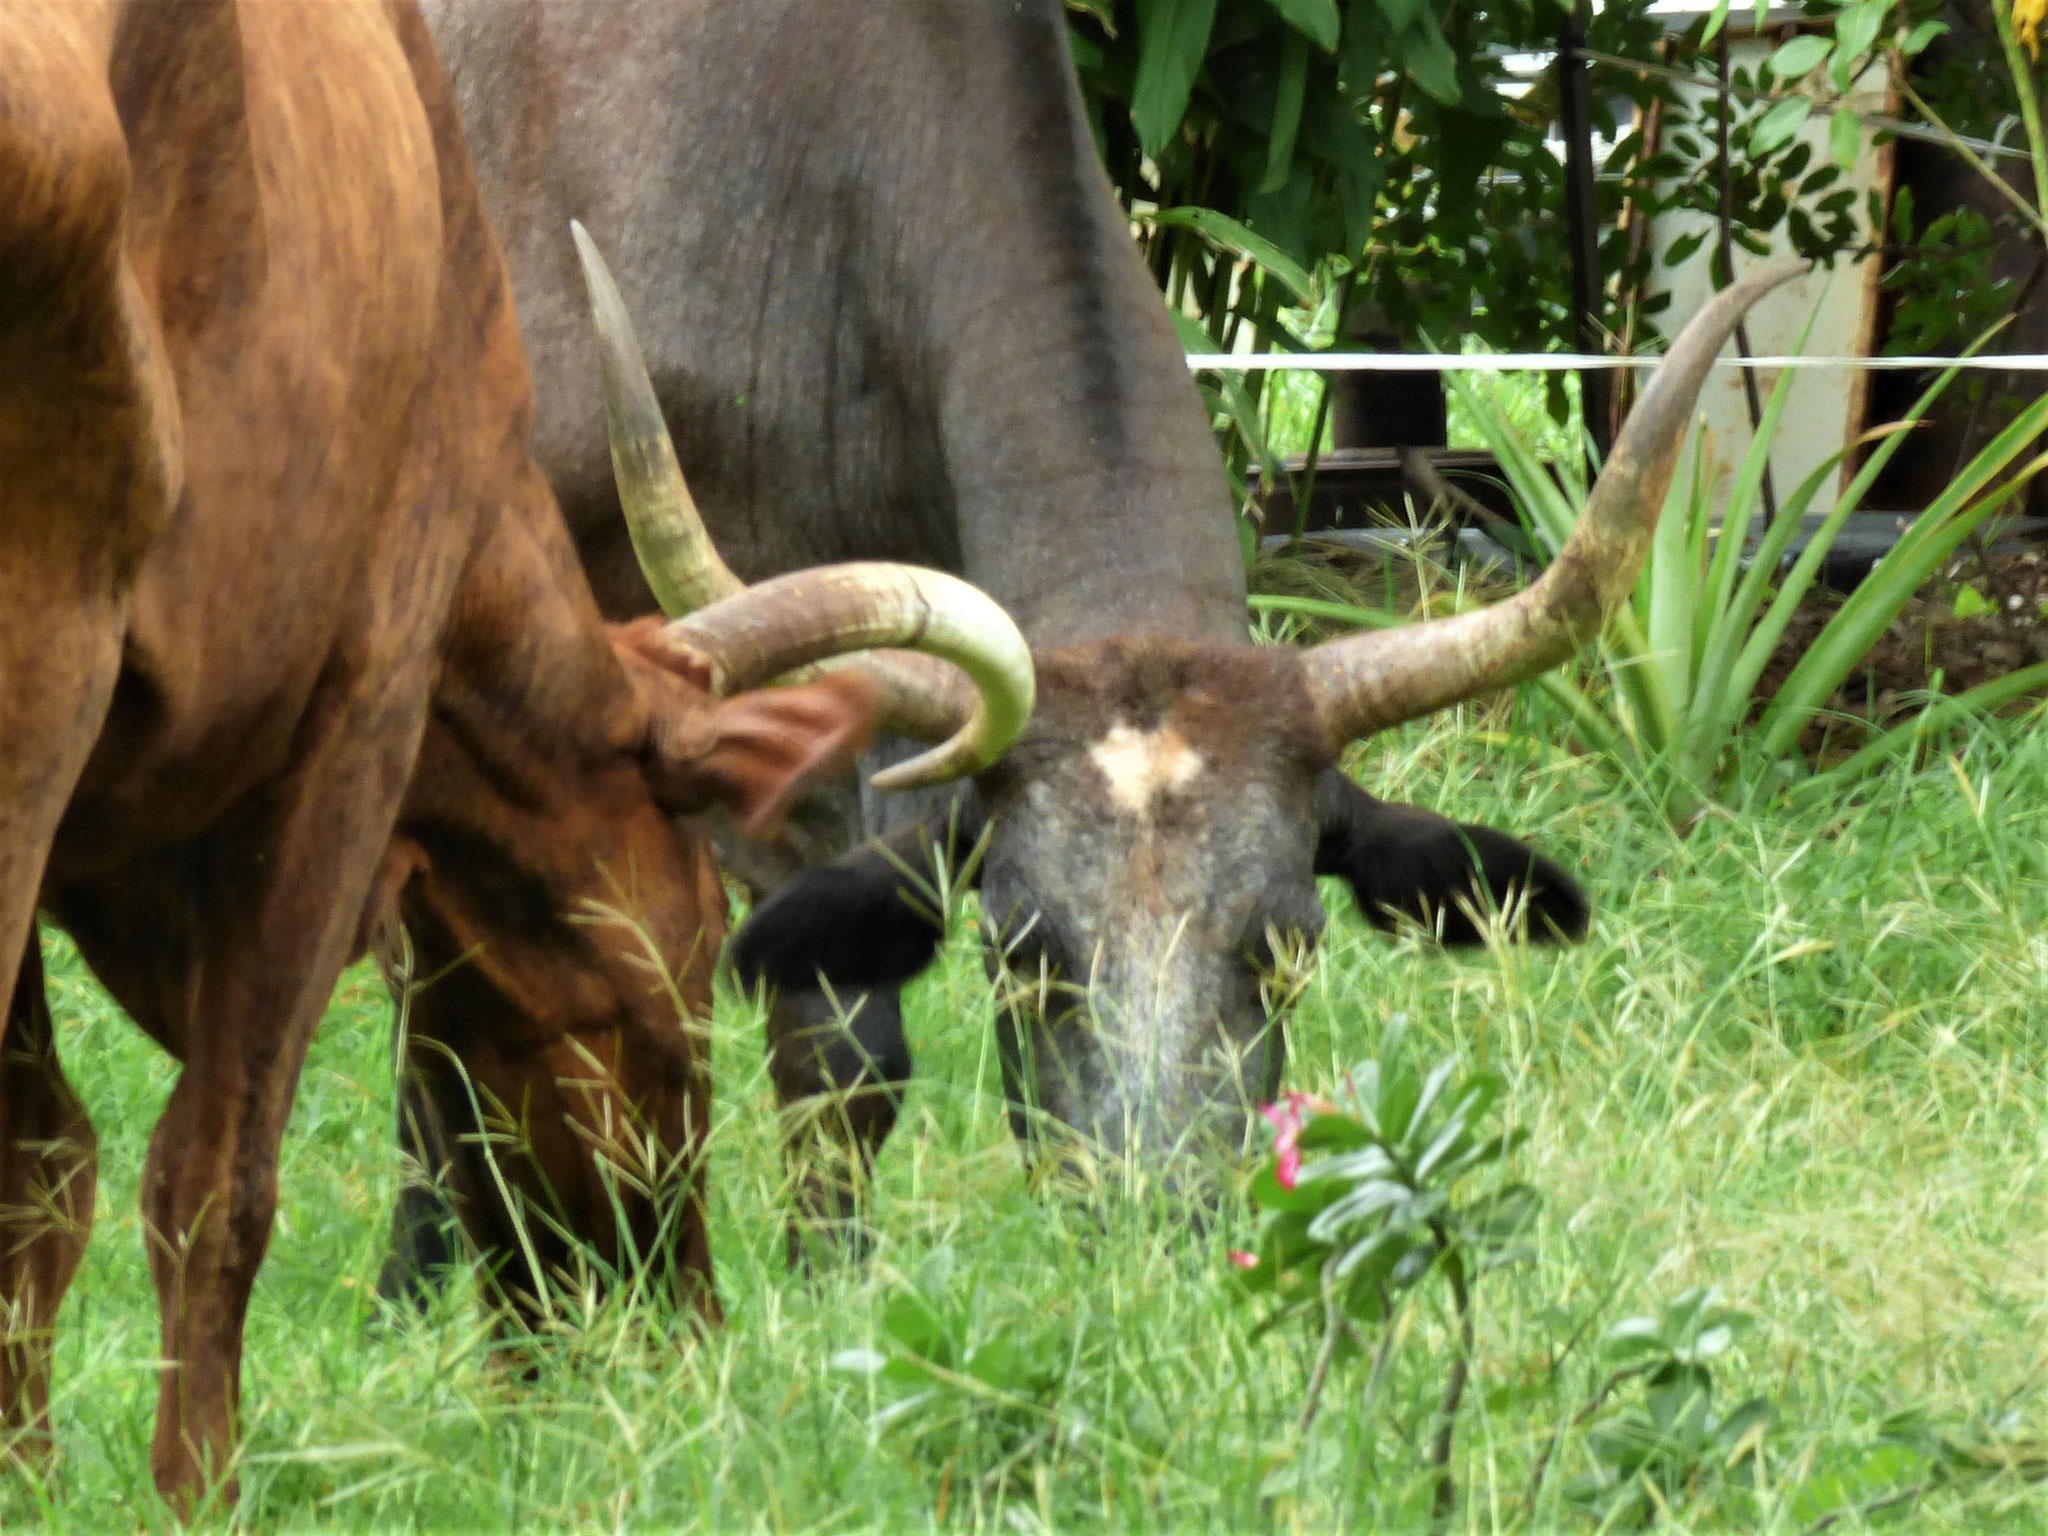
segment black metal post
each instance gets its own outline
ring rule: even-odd
[[[1718,186],[1717,223],[1717,270],[1711,272],[1716,284],[1726,285],[1734,282],[1732,227],[1732,163],[1729,142],[1732,108],[1728,35],[1725,26],[1718,37],[1717,68],[1717,164]],[[1741,370],[1748,416],[1754,433],[1760,430],[1762,403],[1755,369],[1746,367]],[[1761,503],[1766,525],[1776,519],[1777,507],[1773,474],[1767,457],[1761,481]],[[1734,335],[1738,356],[1745,358],[1753,355],[1745,320],[1738,321]],[[1746,541],[1749,530],[1742,530]]]
[[[1598,323],[1598,296],[1602,285],[1599,270],[1598,233],[1587,75],[1581,48],[1584,42],[1585,0],[1579,0],[1560,28],[1557,52],[1561,125],[1564,140],[1572,315],[1576,345],[1584,353],[1605,353],[1605,341]],[[1588,430],[1604,461],[1611,438],[1611,379],[1606,371],[1582,371],[1580,376],[1583,413]]]

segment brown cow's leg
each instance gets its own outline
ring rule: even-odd
[[[278,1197],[277,1155],[307,1046],[357,939],[358,922],[415,753],[423,690],[398,682],[370,709],[335,708],[284,793],[254,800],[200,839],[121,870],[118,876],[53,892],[53,906],[101,980],[141,1026],[183,1064],[151,1143],[142,1178],[144,1237],[160,1302],[162,1374],[151,1462],[158,1488],[182,1514],[211,1494],[232,1502],[243,1330],[249,1296],[268,1243]]]
[[[83,1106],[64,1077],[57,1056],[36,934],[32,930],[16,982],[0,1055],[0,1310],[0,1416],[11,1449],[36,1457],[49,1451],[49,1374],[52,1331],[60,1303],[82,1257],[92,1223],[96,1182],[96,1136]]]

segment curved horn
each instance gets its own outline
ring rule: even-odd
[[[584,226],[572,219],[570,228],[580,257],[598,339],[606,422],[619,498],[639,563],[663,612],[676,618],[744,591],[746,586],[723,561],[706,530],[685,482],[627,310],[612,275]]]
[[[1305,656],[1312,691],[1334,741],[1352,740],[1490,690],[1533,678],[1566,660],[1598,632],[1635,583],[1673,475],[1685,429],[1715,355],[1755,300],[1805,269],[1803,261],[1774,264],[1720,292],[1680,333],[1632,410],[1567,543],[1537,582],[1514,597],[1474,612],[1325,642]]]
[[[857,562],[797,572],[767,581],[668,626],[665,636],[708,661],[715,693],[726,694],[768,683],[808,663],[858,650],[898,646],[923,655],[863,656],[845,663],[873,679],[883,691],[883,715],[892,730],[943,744],[874,776],[876,788],[901,789],[941,782],[986,768],[1011,743],[1029,720],[1036,681],[1028,646],[1008,615],[979,589],[945,573],[887,562]],[[933,656],[958,668],[972,688],[939,676],[947,670],[923,662]]]
[[[720,558],[688,491],[623,300],[595,244],[579,222],[571,221],[599,340],[608,433],[620,498],[640,563],[663,610],[675,619],[664,638],[710,667],[714,691],[723,695],[775,681],[815,662],[858,670],[881,689],[881,724],[897,733],[941,746],[873,776],[878,789],[902,789],[937,783],[977,771],[994,761],[1024,727],[1035,700],[1035,677],[1028,646],[1008,615],[976,587],[940,572],[883,562],[855,563],[794,573],[748,588]],[[905,647],[901,652],[850,656],[877,647]]]

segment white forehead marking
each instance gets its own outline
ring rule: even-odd
[[[1087,753],[1105,781],[1112,800],[1122,809],[1134,815],[1147,815],[1157,797],[1166,791],[1183,789],[1203,771],[1206,761],[1171,726],[1145,732],[1119,721]]]

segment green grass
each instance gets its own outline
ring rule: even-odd
[[[1555,723],[1510,707],[1464,713],[1383,739],[1358,764],[1374,789],[1517,829],[1574,866],[1601,909],[1590,941],[1568,952],[1510,947],[1457,959],[1369,933],[1331,889],[1332,929],[1293,1026],[1292,1085],[1329,1086],[1406,1013],[1408,1050],[1493,1067],[1510,1082],[1503,1118],[1531,1133],[1513,1168],[1545,1197],[1530,1261],[1480,1282],[1478,1368],[1459,1433],[1457,1530],[1592,1530],[1560,1491],[1587,1464],[1584,1430],[1567,1428],[1531,1517],[1522,1505],[1532,1463],[1596,1379],[1588,1338],[1701,1282],[1759,1318],[1727,1369],[1728,1400],[1761,1392],[1779,1406],[1759,1488],[1726,1485],[1672,1510],[1670,1529],[1802,1531],[1827,1510],[1817,1480],[1860,1462],[1886,1416],[1909,1409],[2017,1467],[2048,1434],[2048,1034],[2048,737],[2017,723],[1990,726],[1949,761],[1873,781],[1855,808],[1710,818],[1681,838],[1587,763],[1554,750]],[[1203,1231],[1163,1197],[1085,1208],[1027,1190],[1002,1110],[981,964],[965,934],[910,1007],[921,1071],[879,1177],[876,1261],[804,1281],[783,1270],[781,1179],[757,1018],[731,999],[719,1011],[712,1226],[729,1326],[699,1343],[666,1319],[576,1303],[528,1382],[492,1368],[474,1301],[458,1294],[428,1321],[375,1330],[369,1297],[395,1178],[386,1002],[366,971],[350,975],[312,1052],[284,1156],[284,1209],[249,1320],[243,1522],[255,1528],[900,1530],[971,1524],[995,1530],[1424,1530],[1430,1489],[1421,1465],[1449,1337],[1440,1310],[1419,1312],[1371,1419],[1361,1417],[1362,1369],[1341,1366],[1307,1444],[1293,1438],[1312,1342],[1291,1331],[1259,1338],[1223,1284],[1222,1249],[1252,1226],[1240,1207]],[[146,1472],[157,1324],[135,1216],[136,1169],[173,1072],[53,940],[53,986],[66,1061],[103,1137],[98,1228],[61,1320],[56,1407],[62,1463],[47,1489],[15,1481],[0,1497],[0,1525],[78,1531],[164,1526]],[[1045,1409],[998,1411],[967,1397],[877,1429],[868,1382],[827,1367],[835,1352],[872,1344],[889,1294],[942,1248],[981,1334],[1010,1333],[1061,1363]],[[2048,1529],[2048,1492],[2014,1469],[1964,1479],[1902,1509],[1830,1528],[1958,1531]]]

